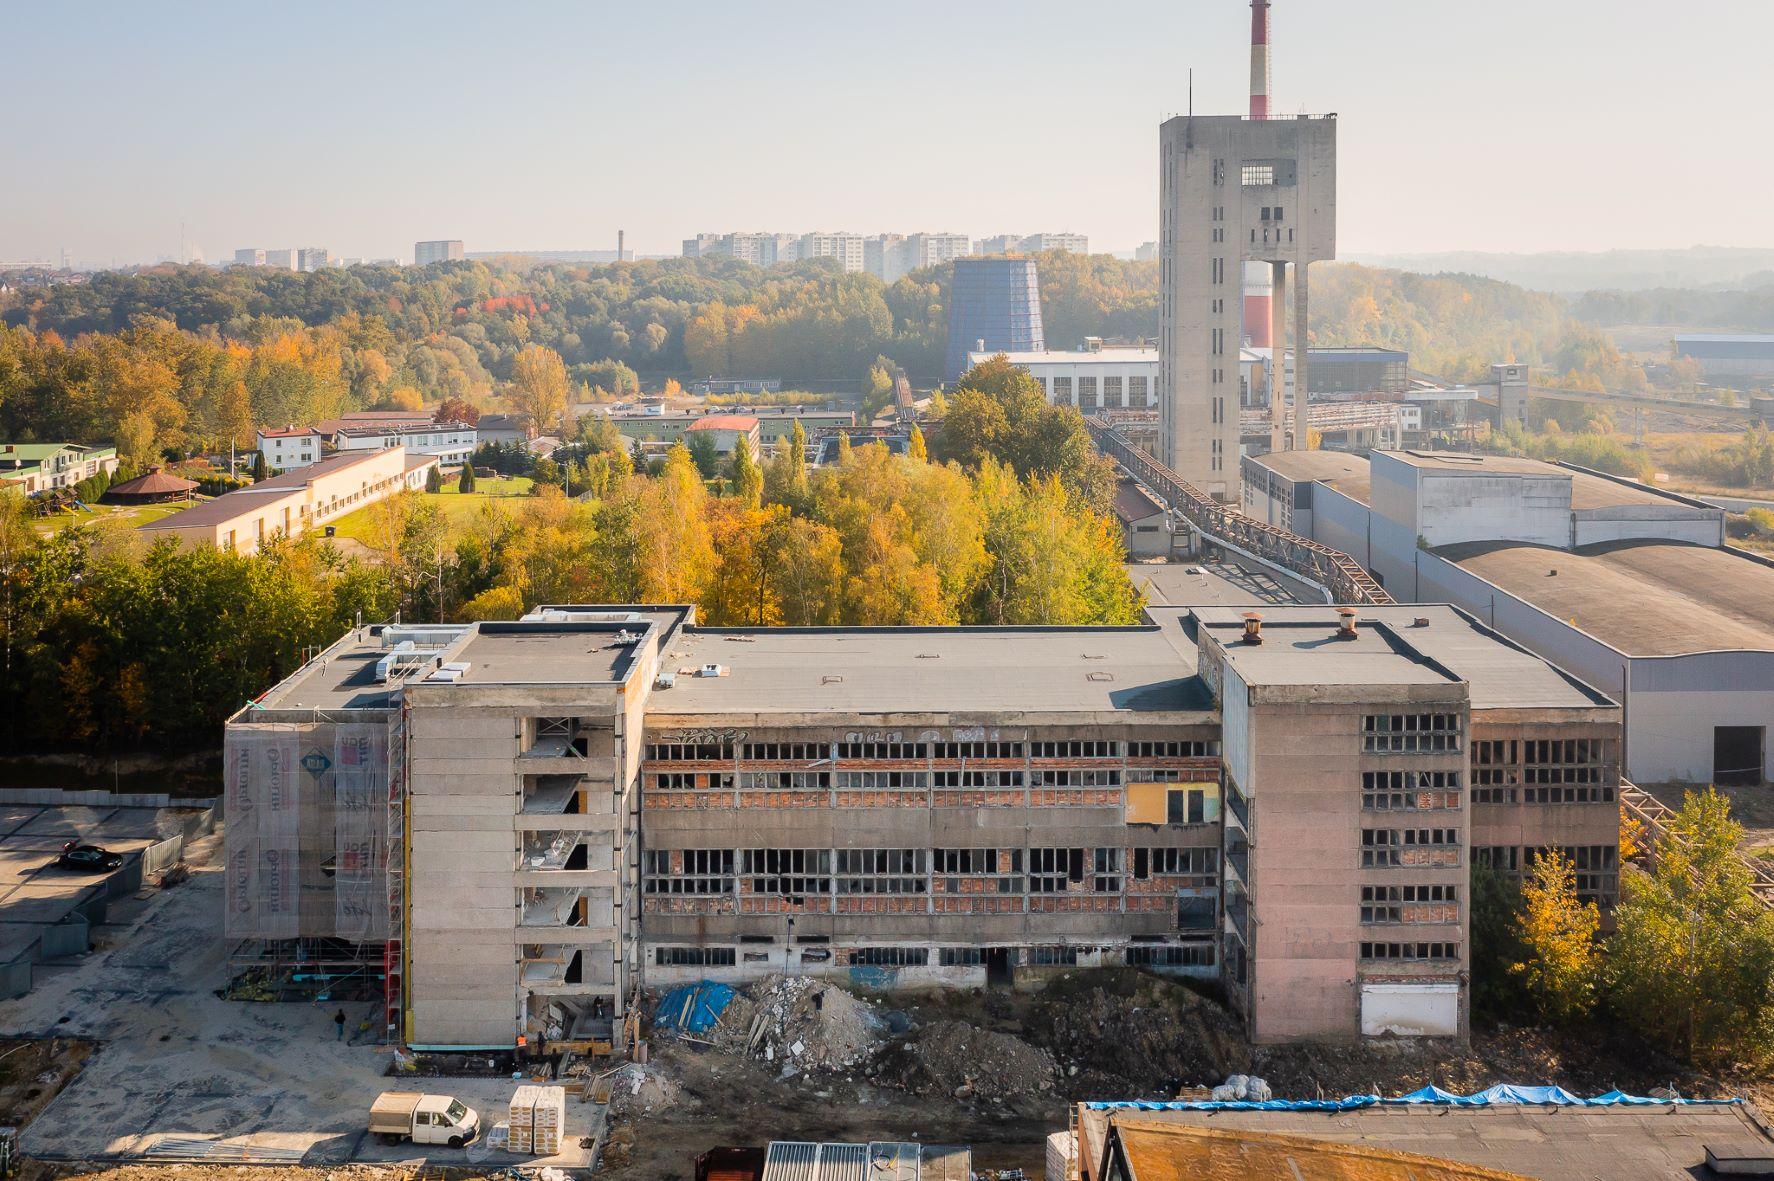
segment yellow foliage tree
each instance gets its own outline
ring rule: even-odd
[[[570,387],[563,361],[554,350],[538,345],[528,345],[513,362],[512,379],[505,398],[515,411],[529,416],[541,434],[554,433],[567,409]]]
[[[1519,933],[1527,958],[1512,969],[1520,977],[1543,1018],[1563,1022],[1586,1015],[1595,1003],[1602,962],[1602,950],[1597,938],[1600,922],[1596,904],[1579,900],[1574,861],[1558,849],[1545,849],[1536,856],[1522,891],[1522,908],[1518,918]]]

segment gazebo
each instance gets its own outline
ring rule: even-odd
[[[144,475],[111,486],[101,498],[107,501],[129,504],[146,504],[188,499],[191,492],[198,487],[197,483],[153,468]]]

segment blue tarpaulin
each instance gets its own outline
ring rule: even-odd
[[[653,1023],[656,1030],[701,1033],[714,1026],[734,995],[731,987],[717,982],[701,981],[693,985],[686,985],[670,990],[662,997],[656,1010]]]
[[[1470,1095],[1460,1095],[1431,1086],[1400,1096],[1354,1095],[1338,1100],[1194,1101],[1111,1101],[1087,1103],[1092,1110],[1126,1110],[1275,1111],[1340,1112],[1385,1105],[1439,1105],[1469,1107],[1513,1105],[1548,1105],[1595,1107],[1665,1105],[1712,1105],[1743,1103],[1742,1098],[1714,1099],[1660,1099],[1628,1095],[1616,1090],[1585,1099],[1556,1086],[1498,1085]]]

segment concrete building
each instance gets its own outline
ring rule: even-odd
[[[1159,244],[1155,241],[1149,241],[1140,244],[1134,251],[1134,260],[1140,262],[1158,262],[1160,255]]]
[[[978,254],[1039,253],[1052,250],[1081,254],[1089,253],[1087,235],[1069,233],[1039,233],[1030,235],[1002,234],[983,239],[976,243],[974,252]]]
[[[0,486],[14,489],[29,497],[67,488],[98,475],[117,471],[120,461],[114,448],[68,443],[0,443]]]
[[[441,262],[462,260],[465,256],[463,242],[459,240],[433,240],[415,242],[414,258],[416,267]]]
[[[481,414],[476,424],[476,446],[492,444],[499,445],[515,443],[528,443],[538,435],[533,423],[527,415],[502,413]]]
[[[423,490],[429,469],[437,465],[436,457],[409,455],[398,447],[366,453],[334,456],[229,493],[167,517],[139,525],[142,534],[172,537],[187,545],[212,547],[238,553],[256,553],[268,538],[279,535],[293,539],[351,512],[404,490]]]
[[[1376,452],[1368,459],[1319,453],[1272,455],[1246,460],[1246,511],[1355,557],[1400,601],[1451,602],[1624,704],[1625,772],[1638,782],[1726,782],[1774,778],[1766,731],[1774,716],[1774,563],[1726,545],[1723,511],[1710,504],[1584,469],[1519,458],[1426,452]]]
[[[297,250],[296,269],[306,272],[312,272],[326,267],[332,264],[330,252],[327,248],[319,247],[310,247]]]
[[[944,380],[952,383],[966,370],[968,353],[1026,353],[1046,351],[1041,316],[1037,263],[1031,259],[993,257],[956,259],[950,293],[948,333]]]
[[[1125,549],[1130,558],[1168,556],[1172,549],[1173,535],[1168,511],[1162,504],[1134,480],[1124,477],[1118,482],[1111,508],[1122,530]]]
[[[1311,262],[1335,257],[1336,123],[1333,116],[1284,119],[1178,116],[1161,126],[1160,461],[1207,494],[1236,503],[1240,495],[1238,400],[1240,346],[1244,338],[1243,263],[1267,262],[1273,276],[1273,338],[1285,348],[1288,269],[1292,268],[1297,339],[1304,340],[1308,311],[1307,268]],[[1291,433],[1283,416],[1287,399],[1272,398],[1271,451],[1304,448],[1304,398],[1296,399]],[[1310,389],[1309,366],[1296,361],[1297,382]]]
[[[697,417],[685,427],[686,440],[698,435],[707,435],[713,439],[716,454],[730,457],[743,438],[755,460],[760,454],[760,427],[758,418],[748,414],[710,414]]]
[[[1547,844],[1581,850],[1585,893],[1612,898],[1618,709],[1449,607],[1273,608],[1259,621],[1227,608],[1153,608],[1137,627],[699,629],[688,608],[545,608],[516,623],[355,631],[228,723],[229,938],[258,946],[354,936],[388,977],[389,1029],[409,1044],[433,1048],[544,1046],[601,1013],[619,1015],[633,989],[704,978],[738,981],[775,972],[831,974],[874,987],[981,984],[1093,966],[1134,965],[1225,981],[1259,1040],[1351,1039],[1363,1030],[1458,1036],[1466,1018],[1466,870],[1473,856],[1520,868]],[[317,781],[343,764],[366,769],[344,794]]]
[[[274,269],[295,271],[299,269],[299,252],[291,249],[266,250],[264,265]]]
[[[779,441],[792,435],[794,423],[800,421],[804,433],[810,440],[821,430],[855,425],[855,413],[850,411],[780,406],[734,408],[724,413],[741,414],[756,420],[758,427],[757,443],[767,450]],[[708,416],[708,412],[692,410],[649,413],[642,411],[617,411],[599,407],[589,412],[604,414],[625,438],[669,443],[677,441],[698,421]]]
[[[1674,355],[1680,359],[1691,359],[1699,364],[1702,372],[1708,379],[1774,378],[1774,334],[1757,334],[1682,333],[1674,336]]]
[[[327,438],[333,452],[343,455],[402,447],[410,456],[433,456],[443,467],[456,467],[468,462],[479,443],[478,426],[464,424],[432,421],[405,423],[346,425],[337,427]]]
[[[233,265],[253,267],[266,265],[266,251],[258,248],[244,248],[235,250],[233,258]]]
[[[1141,346],[1112,346],[1093,340],[1085,348],[1073,351],[1047,350],[1003,353],[1011,364],[1027,369],[1041,383],[1050,403],[1058,405],[1076,405],[1085,416],[1116,409],[1150,410],[1158,407],[1159,350]],[[970,367],[1000,354],[989,351],[970,351],[965,362]]]
[[[799,259],[806,260],[828,257],[837,259],[846,273],[861,273],[865,268],[865,246],[863,235],[844,232],[832,233],[816,232],[802,235],[799,244]]]

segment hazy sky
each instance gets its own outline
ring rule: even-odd
[[[0,146],[0,259],[142,260],[178,252],[179,225],[212,261],[242,246],[326,245],[337,255],[410,258],[415,238],[462,237],[469,249],[612,248],[618,227],[641,253],[672,253],[697,230],[1085,231],[1095,249],[1124,250],[1155,236],[1157,122],[1187,105],[1190,66],[1197,113],[1241,113],[1246,103],[1248,10],[1245,0],[808,0],[580,2],[122,3],[70,5],[0,0],[0,50],[9,96]],[[1767,46],[1774,41],[1774,4],[1749,0],[1274,0],[1276,109],[1340,114],[1340,251],[1577,250],[1706,244],[1774,246],[1774,154],[1767,151]]]

